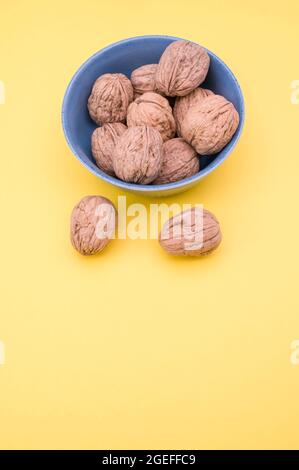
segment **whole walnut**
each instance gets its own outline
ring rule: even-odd
[[[169,140],[163,144],[164,155],[161,167],[157,178],[154,182],[154,184],[163,184],[178,181],[193,175],[199,171],[199,159],[195,150],[181,138],[175,138]]]
[[[101,75],[95,82],[88,100],[88,108],[91,118],[99,125],[106,123],[119,122],[124,122],[126,118],[127,109],[133,98],[133,88],[131,82],[125,75],[118,73],[113,74],[107,73],[108,74]]]
[[[222,238],[219,223],[215,216],[207,210],[197,206],[180,213],[168,220],[164,225],[160,234],[159,241],[163,249],[170,254],[177,255],[198,256],[208,254],[219,246]]]
[[[180,40],[171,43],[165,50],[161,57],[157,68],[156,77],[156,86],[158,90],[168,96],[185,96],[200,85],[205,79],[209,69],[210,61],[209,55],[205,49],[199,45],[189,41]]]
[[[155,92],[156,90],[155,77],[158,64],[146,64],[134,70],[131,75],[131,82],[133,87],[134,93],[141,95],[146,92]]]
[[[181,125],[181,135],[200,155],[208,155],[218,153],[230,141],[238,126],[239,122],[239,116],[233,104],[220,95],[212,95],[205,98],[199,107],[191,107],[188,111]]]
[[[188,110],[192,106],[199,106],[203,99],[210,95],[214,94],[211,90],[199,87],[194,90],[186,96],[178,97],[176,98],[175,103],[173,110],[173,114],[175,119],[177,129],[177,133],[180,137],[181,133],[180,128],[181,128],[181,124]]]
[[[146,126],[138,126],[136,127],[129,127],[122,135],[116,144],[113,162],[115,174],[121,179],[128,182],[147,184],[151,183],[158,175],[162,163],[163,155],[163,142],[160,134],[156,129]]]
[[[132,103],[130,105],[128,109],[127,120],[128,127],[144,125],[152,127],[158,130],[162,136],[163,142],[175,136],[176,127],[171,107],[167,99],[156,93],[152,92],[148,92],[143,94]]]
[[[92,135],[92,139],[91,143],[92,153],[98,167],[106,173],[110,175],[114,175],[113,163],[112,160],[117,139],[122,135],[127,128],[124,124],[120,123],[108,123],[100,127],[95,129]]]
[[[83,255],[91,255],[102,251],[114,235],[117,221],[117,213],[115,208],[111,201],[101,196],[85,196],[74,208],[71,215],[71,241],[75,249]]]

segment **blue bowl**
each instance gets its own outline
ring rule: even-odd
[[[91,135],[96,126],[89,116],[87,108],[87,101],[96,78],[105,73],[122,73],[129,77],[134,69],[142,65],[152,63],[158,63],[161,55],[169,44],[181,38],[165,36],[142,36],[128,39],[115,43],[97,52],[82,65],[72,78],[65,94],[62,109],[62,123],[66,139],[71,150],[84,166],[99,178],[119,188],[146,195],[159,196],[174,194],[190,188],[220,165],[232,151],[240,136],[244,121],[244,99],[239,85],[231,70],[216,55],[209,51],[210,61],[210,67],[206,80],[201,86],[211,89],[215,93],[222,95],[232,102],[238,111],[240,118],[239,126],[232,139],[224,149],[216,155],[200,157],[201,167],[200,171],[191,177],[177,182],[161,185],[146,185],[127,183],[106,174],[97,167],[91,152]]]

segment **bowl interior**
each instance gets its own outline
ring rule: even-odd
[[[165,36],[147,36],[129,39],[116,43],[96,53],[81,66],[71,81],[65,95],[62,113],[64,131],[69,145],[74,153],[88,169],[103,179],[119,186],[126,187],[130,186],[140,190],[144,187],[148,190],[150,188],[168,189],[190,181],[199,179],[221,163],[226,157],[238,139],[242,127],[244,114],[243,97],[239,86],[234,76],[230,70],[219,58],[209,51],[211,63],[206,80],[201,86],[210,89],[214,92],[222,95],[232,102],[238,111],[240,116],[239,128],[228,145],[215,156],[200,156],[201,168],[198,174],[181,182],[164,185],[129,185],[102,172],[95,164],[91,151],[91,135],[96,125],[90,118],[87,108],[87,101],[96,78],[105,73],[122,73],[129,77],[134,69],[144,64],[157,63],[166,47],[177,38]]]

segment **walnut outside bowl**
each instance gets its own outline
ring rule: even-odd
[[[98,168],[91,153],[91,136],[96,124],[91,120],[87,108],[87,101],[96,78],[105,73],[122,73],[129,77],[134,69],[144,64],[157,63],[166,47],[172,42],[182,38],[166,36],[142,36],[123,40],[113,44],[97,52],[84,63],[75,74],[69,84],[64,97],[62,108],[62,123],[65,136],[71,150],[85,167],[99,178],[119,188],[144,195],[149,195],[157,197],[171,195],[189,189],[220,165],[233,150],[241,134],[244,122],[244,101],[241,89],[235,77],[227,65],[212,52],[208,51],[210,58],[210,67],[205,82],[200,86],[211,89],[215,93],[222,95],[233,103],[239,113],[240,119],[238,128],[231,141],[217,155],[200,157],[201,166],[200,171],[193,176],[177,182],[160,185],[147,185],[127,183],[105,173]]]

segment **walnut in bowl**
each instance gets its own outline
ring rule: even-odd
[[[165,141],[173,137],[174,137],[176,129],[175,121],[172,113],[172,109],[167,99],[159,94],[152,92],[146,92],[132,102],[128,108],[127,121],[128,127],[144,125],[157,129],[160,133],[164,142]]]

